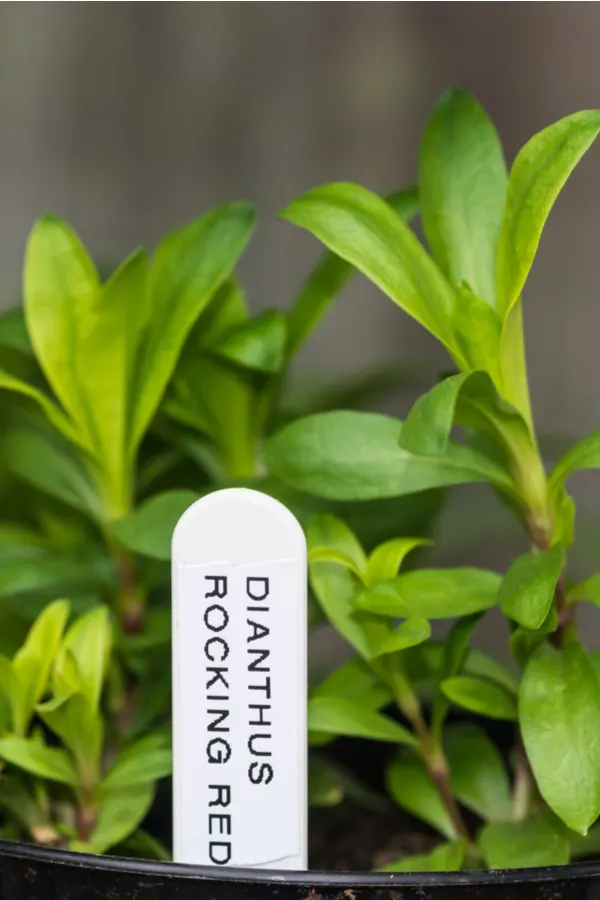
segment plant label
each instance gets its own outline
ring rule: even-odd
[[[183,515],[175,528],[172,545],[173,629],[174,858],[177,862],[265,869],[306,869],[307,815],[306,678],[306,544],[300,524],[284,506],[261,492],[244,489],[219,490],[195,502]]]

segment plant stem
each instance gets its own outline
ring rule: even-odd
[[[410,722],[419,741],[421,753],[427,771],[437,790],[458,835],[464,838],[471,844],[471,837],[450,786],[450,769],[442,747],[435,742],[423,715],[420,702],[416,694],[403,676],[395,678],[398,706]]]
[[[519,731],[515,747],[515,774],[512,799],[512,816],[514,821],[520,821],[528,817],[535,794],[535,786],[530,766],[525,751],[521,735]]]
[[[146,599],[136,580],[133,558],[130,552],[115,545],[113,552],[120,585],[116,601],[116,611],[126,634],[137,634],[142,630],[146,611]]]

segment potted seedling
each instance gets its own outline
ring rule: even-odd
[[[336,184],[313,190],[292,203],[283,216],[313,232],[329,250],[288,314],[271,313],[254,320],[240,309],[232,268],[251,231],[251,212],[242,204],[219,209],[160,245],[150,264],[136,253],[104,286],[73,233],[53,218],[35,228],[26,258],[25,307],[30,343],[12,320],[6,330],[7,361],[1,385],[22,397],[5,405],[5,466],[27,484],[14,522],[6,529],[6,588],[12,646],[2,662],[1,798],[8,836],[47,845],[2,844],[2,889],[10,897],[50,893],[123,896],[181,891],[208,896],[458,895],[591,897],[600,872],[597,862],[572,862],[598,852],[595,822],[600,811],[600,690],[595,656],[582,646],[574,622],[578,602],[599,602],[598,577],[573,584],[566,561],[575,535],[574,506],[565,482],[576,469],[598,467],[600,437],[593,432],[549,468],[541,458],[526,378],[521,296],[553,200],[600,130],[600,112],[576,113],[539,133],[520,151],[509,173],[493,126],[477,102],[461,92],[442,97],[423,138],[418,192],[427,250],[404,221],[415,210],[415,192],[394,195],[387,201],[356,185]],[[309,689],[309,799],[333,805],[346,793],[371,805],[371,793],[355,778],[381,765],[391,801],[430,829],[421,853],[394,856],[385,839],[368,864],[385,872],[273,873],[90,856],[86,851],[158,857],[168,855],[145,817],[158,779],[168,771],[164,604],[169,538],[179,516],[200,494],[234,483],[257,487],[283,500],[306,526],[313,618],[325,617],[357,654]],[[344,282],[356,269],[368,277],[446,346],[456,370],[425,392],[402,421],[360,410],[323,411],[277,427],[288,418],[280,401],[285,366]],[[487,483],[524,527],[523,552],[503,574],[476,568],[421,568],[417,554],[443,487]],[[514,664],[485,655],[470,645],[481,616],[493,606],[501,608]],[[336,736],[373,741],[373,750],[362,772],[349,774],[330,749]],[[44,610],[19,650],[19,613],[27,605]],[[69,626],[63,602],[46,607],[60,579],[76,607]],[[508,723],[509,749],[495,743],[493,722]],[[432,640],[431,622],[453,620],[445,640]],[[25,804],[2,799],[3,783]],[[380,528],[364,527],[374,509]]]

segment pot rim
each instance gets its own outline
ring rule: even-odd
[[[443,887],[447,886],[501,884],[571,880],[600,876],[600,860],[587,861],[565,865],[515,869],[479,870],[461,872],[379,873],[360,872],[259,870],[244,868],[208,866],[96,855],[50,848],[14,841],[0,840],[0,869],[2,857],[9,857],[80,868],[101,869],[109,872],[151,875],[166,879],[179,878],[212,881],[284,884],[312,887],[323,886],[346,888],[350,886],[382,888],[415,885]]]

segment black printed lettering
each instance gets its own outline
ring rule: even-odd
[[[213,581],[213,591],[205,593],[205,598],[218,597],[216,598],[223,599],[227,594],[227,578],[220,576],[205,576],[205,581]]]
[[[269,763],[264,763],[252,762],[249,767],[248,774],[249,779],[252,784],[263,784],[267,785],[272,781],[274,774],[272,765]]]

